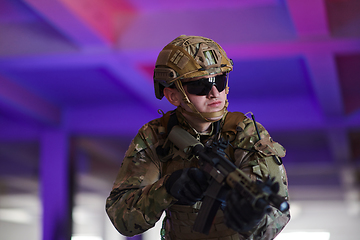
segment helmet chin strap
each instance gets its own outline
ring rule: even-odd
[[[185,112],[187,114],[204,120],[208,122],[215,122],[219,120],[227,111],[228,104],[228,100],[226,98],[225,102],[225,106],[220,110],[215,112],[199,112],[198,110],[193,104],[188,97],[182,85],[180,80],[176,80],[178,81],[175,81],[176,88],[179,90],[183,97],[183,99],[185,103],[192,111],[188,111],[179,105],[179,109],[182,114],[183,113]],[[226,88],[226,95],[228,92],[228,88]]]

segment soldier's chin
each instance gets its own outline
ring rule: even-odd
[[[211,121],[218,121],[219,120],[224,116],[222,115],[217,117],[207,118],[207,119]]]

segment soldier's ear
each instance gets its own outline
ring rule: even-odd
[[[177,89],[173,88],[166,87],[163,91],[164,95],[170,103],[174,105],[175,106],[179,106],[181,102],[181,94],[179,93]]]

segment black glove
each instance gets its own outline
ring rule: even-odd
[[[206,173],[201,170],[197,168],[185,168],[187,169],[178,170],[172,173],[166,181],[165,183],[165,187],[168,193],[169,193],[173,196],[178,199],[177,204],[186,205],[192,205],[199,201],[203,198],[203,194],[208,186],[208,182],[207,178]]]
[[[227,226],[233,229],[238,232],[247,232],[253,229],[261,220],[267,211],[271,211],[271,207],[258,208],[254,208],[249,201],[241,196],[239,192],[234,189],[232,189],[229,193],[226,200],[226,205],[224,209],[224,213],[226,220]],[[268,192],[278,193],[279,189],[279,184],[272,179],[268,178],[263,182],[258,180],[257,183],[261,189],[265,190]]]
[[[253,229],[261,220],[265,214],[265,209],[254,208],[249,201],[241,196],[237,190],[233,189],[229,193],[226,201],[226,205],[224,209],[224,213],[226,221],[226,225],[231,228],[240,233],[244,233],[249,231]]]

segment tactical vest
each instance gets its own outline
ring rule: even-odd
[[[201,201],[192,206],[173,205],[168,209],[166,211],[166,216],[163,224],[166,231],[164,239],[169,240],[198,240],[202,239],[219,240],[238,240],[243,239],[237,232],[227,227],[224,220],[223,211],[219,210],[214,220],[214,222],[208,235],[195,232],[192,229],[199,210],[201,206]],[[169,150],[168,156],[164,156],[162,159],[162,177],[179,169],[194,167],[198,167],[198,160],[194,157],[189,159],[189,157],[174,148],[173,144],[169,144],[172,149]],[[245,117],[243,113],[234,113],[228,112],[223,125],[221,128],[221,133],[233,138],[237,131],[236,129],[239,123],[241,123]],[[165,114],[162,119],[162,125],[167,127],[163,130],[168,133],[173,126],[177,124],[176,114],[174,112]]]
[[[192,229],[199,210],[201,206],[201,201],[192,206],[173,205],[167,210],[163,225],[163,230],[165,229],[164,240],[171,240],[241,240],[248,238],[241,235],[226,226],[222,210],[218,211],[213,224],[208,235],[195,232]],[[268,175],[275,176],[276,180],[280,182],[280,189],[279,194],[283,196],[288,196],[287,189],[287,179],[285,170],[280,159],[286,154],[278,143],[266,140],[256,142],[254,148],[258,151],[265,157],[256,163],[251,170],[253,174],[251,179],[256,180],[256,176],[260,179]],[[194,167],[198,167],[198,162],[197,158],[189,156],[175,148],[174,144],[166,142],[160,142],[161,146],[165,144],[165,152],[161,153],[159,158],[161,162],[161,177],[180,169]],[[243,122],[246,117],[243,113],[237,112],[228,112],[223,120],[220,120],[220,129],[221,135],[230,141],[234,140],[239,132],[243,131],[245,125]],[[175,112],[167,112],[160,120],[162,127],[159,127],[159,131],[163,131],[165,136],[170,132],[171,128],[178,123]],[[241,151],[235,151],[229,146],[225,151],[232,161],[236,160],[235,165],[239,166],[239,160],[243,159],[248,156],[239,155]],[[216,133],[213,132],[210,138]]]

